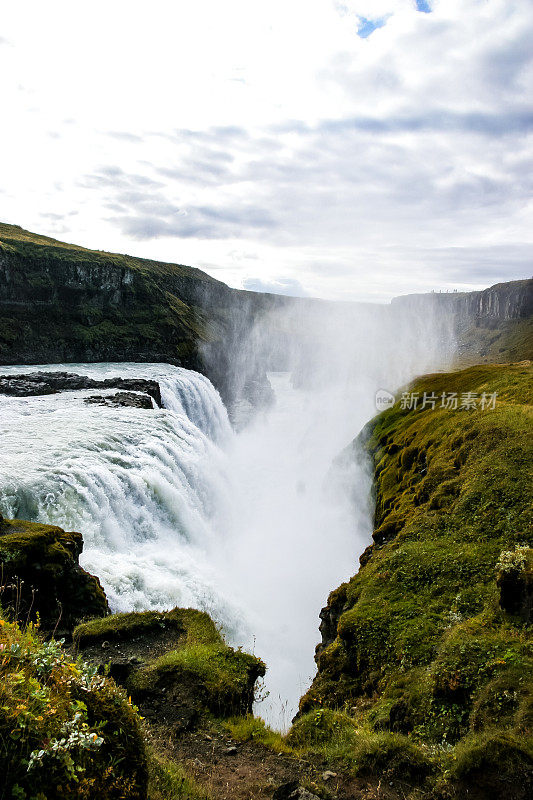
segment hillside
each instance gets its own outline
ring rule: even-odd
[[[420,755],[435,756],[433,784],[449,783],[446,796],[464,796],[464,785],[474,797],[526,798],[533,779],[533,654],[531,634],[533,535],[531,496],[533,372],[528,363],[503,366],[478,366],[458,372],[421,377],[407,391],[436,398],[435,407],[402,408],[402,402],[372,420],[353,446],[364,446],[374,468],[375,501],[374,544],[362,555],[359,573],[332,593],[321,615],[322,644],[317,648],[317,677],[301,703],[302,716],[294,728],[303,727],[326,707],[351,711],[339,724],[393,734],[420,747]],[[441,406],[442,393],[459,397],[458,408]],[[475,402],[468,408],[460,408],[465,395]]]

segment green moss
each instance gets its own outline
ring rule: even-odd
[[[420,780],[431,773],[434,768],[433,761],[427,750],[418,745],[407,737],[399,734],[387,732],[375,732],[366,726],[362,726],[351,716],[343,712],[325,708],[315,710],[300,716],[287,735],[287,743],[299,752],[308,755],[318,755],[327,762],[342,762],[343,767],[355,775],[371,775],[388,778],[399,777],[406,781]]]
[[[358,728],[354,719],[345,713],[331,709],[326,708],[314,710],[300,716],[294,723],[287,736],[287,743],[294,747],[303,748],[324,745],[353,743],[358,734]]]
[[[98,579],[79,568],[78,558],[83,546],[81,533],[67,532],[58,527],[28,522],[23,520],[7,520],[0,517],[0,568],[2,576],[2,602],[5,610],[10,612],[16,618],[24,621],[35,620],[39,616],[41,627],[50,630],[56,629],[69,632],[77,622],[88,616],[104,615],[108,613],[107,600]]]
[[[206,644],[218,644],[223,641],[214,623],[206,613],[193,609],[186,609],[176,608],[167,612],[150,611],[115,614],[102,619],[95,619],[76,627],[73,634],[74,643],[79,647],[85,647],[104,640],[113,641],[125,640],[139,635],[168,630],[174,630],[179,634],[185,635],[188,641]]]
[[[530,742],[519,738],[508,732],[488,731],[483,734],[473,734],[465,738],[455,749],[447,780],[454,782],[460,781],[475,786],[480,795],[489,800],[499,800],[504,797],[514,800],[528,800],[533,790],[533,749]]]
[[[129,680],[128,687],[133,695],[140,698],[161,688],[167,688],[172,685],[181,690],[185,689],[195,696],[198,703],[214,714],[224,716],[247,713],[251,710],[255,681],[265,673],[265,666],[259,659],[239,650],[235,650],[222,643],[215,644],[188,644],[179,649],[168,652],[144,668],[135,672]]]
[[[358,574],[342,587],[343,601],[339,606],[334,592],[328,603],[337,620],[337,639],[319,652],[317,677],[301,704],[303,713],[313,708],[353,706],[357,724],[382,732],[397,732],[432,746],[458,745],[474,732],[519,733],[530,743],[533,688],[533,650],[528,623],[531,605],[530,554],[533,542],[530,471],[533,455],[531,434],[533,393],[532,368],[524,364],[476,367],[453,373],[428,376],[417,380],[408,391],[431,394],[458,393],[497,394],[496,408],[469,411],[434,408],[401,409],[400,402],[371,422],[360,438],[374,463],[376,500],[374,544]],[[514,581],[505,595],[504,579]]]

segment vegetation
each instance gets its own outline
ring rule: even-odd
[[[23,256],[35,261],[45,259],[50,262],[54,259],[67,261],[79,265],[115,266],[124,269],[131,269],[148,274],[156,273],[162,276],[171,276],[194,277],[199,280],[212,283],[218,283],[215,279],[198,269],[186,266],[94,250],[71,244],[25,230],[19,226],[0,223],[0,244],[4,252],[19,256]],[[42,284],[47,286],[47,281],[43,277]]]
[[[38,614],[42,629],[70,631],[74,625],[82,619],[89,616],[105,615],[109,611],[105,595],[97,578],[87,573],[79,567],[78,558],[82,549],[82,538],[80,533],[64,531],[58,527],[19,520],[7,520],[0,516],[0,599],[6,612],[16,619],[27,622],[31,620],[36,621]]]
[[[162,758],[155,753],[151,753],[149,763],[149,800],[211,800],[210,795],[185,773],[179,765],[172,761]]]
[[[489,320],[482,325],[479,321],[461,334],[461,354],[459,361],[461,365],[485,363],[501,363],[533,359],[533,326],[529,317],[520,319],[498,320],[496,324],[491,325]]]
[[[33,800],[53,800],[61,798],[124,798],[140,800],[146,796],[147,773],[146,758],[137,714],[124,693],[111,680],[98,675],[96,671],[79,660],[73,662],[58,641],[45,642],[31,623],[24,630],[1,615],[0,620],[0,773],[2,777],[0,797]]]
[[[81,624],[73,631],[74,644],[92,656],[94,646],[104,641],[107,647],[116,643],[122,648],[125,644],[132,648],[137,668],[126,673],[124,679],[127,690],[140,704],[149,706],[164,693],[168,705],[190,709],[187,725],[208,712],[220,716],[250,713],[254,697],[254,688],[257,678],[265,674],[265,665],[260,659],[227,646],[209,615],[198,610],[176,608],[168,612],[147,612],[119,614]],[[103,654],[101,647],[95,650],[100,661],[110,657],[108,651]]]
[[[249,715],[233,717],[223,722],[223,729],[229,733],[233,739],[243,742],[251,742],[260,743],[269,749],[277,753],[294,754],[294,749],[288,742],[285,737],[269,728],[261,718],[254,717],[251,713]]]
[[[193,697],[196,705],[202,710],[207,710],[216,715],[225,716],[250,712],[254,696],[254,686],[257,678],[265,674],[265,666],[260,660],[239,650],[235,650],[222,642],[214,644],[186,644],[178,649],[169,651],[145,667],[133,673],[127,685],[132,694],[141,700],[159,690],[173,688],[180,693],[184,692]]]
[[[302,716],[289,736],[293,741],[310,727],[314,714],[325,713],[323,726],[341,724],[342,736],[334,726],[329,742],[353,736],[344,717],[330,717],[326,707],[347,709],[353,725],[380,733],[400,735],[421,747],[438,748],[441,770],[451,780],[473,780],[482,768],[503,797],[526,797],[530,787],[533,763],[532,715],[533,693],[533,644],[528,623],[531,610],[531,562],[533,539],[530,484],[532,403],[531,367],[525,365],[481,366],[451,374],[430,376],[417,380],[408,391],[439,398],[434,408],[403,409],[400,402],[373,420],[361,439],[374,462],[376,501],[374,545],[357,575],[330,595],[329,608],[337,610],[336,638],[326,642],[318,658],[318,675],[301,704]],[[462,393],[498,394],[495,408],[456,410],[440,407],[441,393]],[[517,777],[510,787],[510,770],[501,769],[499,754],[504,752]],[[514,603],[506,602],[503,587],[514,580]],[[453,768],[445,766],[447,752]]]
[[[86,647],[104,640],[111,641],[117,641],[126,640],[143,635],[165,631],[174,631],[179,635],[185,635],[187,641],[204,644],[221,644],[221,637],[213,621],[206,613],[193,609],[175,608],[167,612],[151,611],[116,614],[100,619],[94,619],[76,627],[73,634],[74,643],[79,647]]]

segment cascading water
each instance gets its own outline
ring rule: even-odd
[[[160,384],[164,408],[151,410],[88,405],[83,400],[95,390],[68,392],[44,397],[0,398],[0,509],[4,515],[48,522],[83,533],[85,544],[81,564],[100,577],[114,611],[191,606],[207,610],[222,627],[231,643],[252,649],[267,662],[268,698],[257,710],[278,728],[286,727],[312,677],[319,611],[329,592],[355,571],[358,556],[371,539],[370,473],[362,456],[331,469],[334,459],[375,412],[374,393],[378,388],[394,389],[414,375],[443,364],[442,330],[432,318],[403,318],[371,309],[331,316],[330,308],[284,321],[285,328],[312,332],[312,338],[288,360],[292,372],[269,374],[277,403],[259,413],[237,434],[229,423],[227,413],[216,391],[203,375],[163,364],[79,364],[0,368],[3,374],[23,374],[37,369],[74,372],[100,379],[114,376],[156,379]],[[280,321],[271,319],[257,326],[256,343],[268,339],[273,325],[278,330]],[[258,346],[248,357],[260,358]]]

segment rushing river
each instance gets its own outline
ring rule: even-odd
[[[229,642],[254,651],[267,662],[267,698],[256,710],[277,727],[286,728],[312,676],[314,647],[318,640],[318,614],[330,591],[355,572],[358,556],[371,540],[370,472],[363,457],[333,466],[335,458],[375,413],[374,394],[377,388],[395,388],[422,368],[437,363],[438,347],[429,348],[415,331],[408,331],[409,359],[404,358],[406,340],[384,335],[379,349],[358,357],[363,348],[356,337],[351,342],[350,362],[356,369],[341,370],[332,356],[327,359],[328,369],[303,388],[294,388],[289,372],[269,374],[277,402],[244,425],[232,426],[218,393],[203,375],[165,364],[71,364],[38,366],[41,370],[74,372],[99,379],[113,376],[151,378],[160,382],[164,408],[142,409],[88,405],[83,400],[96,390],[75,391],[40,397],[16,398],[0,396],[0,510],[4,515],[52,523],[84,533],[83,567],[100,577],[113,611],[191,606],[208,611],[223,630]],[[0,367],[1,374],[28,373],[38,367]]]

